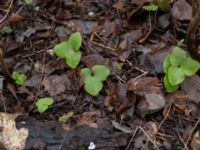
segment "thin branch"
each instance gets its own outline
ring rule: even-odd
[[[11,0],[9,7],[5,15],[4,16],[0,21],[1,24],[7,17],[13,4],[14,0]]]

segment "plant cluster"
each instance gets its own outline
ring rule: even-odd
[[[81,54],[80,49],[82,42],[82,38],[80,32],[77,32],[70,35],[69,39],[58,44],[53,48],[53,50],[58,57],[65,60],[66,64],[72,69],[75,69],[78,65],[81,59]],[[86,92],[93,96],[97,96],[102,89],[103,88],[103,84],[102,82],[106,80],[109,75],[110,72],[108,68],[102,65],[96,65],[91,68],[93,69],[85,68],[81,69],[81,75],[83,79],[84,83],[84,88]],[[47,110],[49,106],[53,104],[53,99],[50,97],[45,97],[47,98],[42,98],[38,100],[37,100],[36,104],[38,112],[42,113]],[[66,122],[73,114],[71,113],[66,115],[59,119],[62,121],[64,120]]]
[[[15,80],[16,84],[21,85],[23,85],[25,82],[27,78],[28,77],[24,74],[20,73],[16,71],[15,70],[12,74],[12,78]]]
[[[199,69],[200,67],[200,63],[197,61],[186,55],[186,52],[179,47],[177,45],[173,50],[165,59],[163,65],[165,75],[164,80],[164,84],[167,92],[170,93],[175,92],[179,87],[180,83],[182,83],[187,76],[191,76],[196,73]]]

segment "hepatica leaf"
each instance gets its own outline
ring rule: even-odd
[[[85,68],[81,69],[81,74],[84,80],[84,87],[85,91],[89,93],[89,94],[93,96],[97,96],[102,89],[103,88],[103,84],[102,81],[106,80],[109,75],[110,72],[108,68],[104,66],[100,65],[96,65],[90,70],[89,68]]]
[[[22,74],[16,71],[15,70],[12,74],[12,77],[18,85],[23,85],[25,82],[27,78],[28,77],[24,74]]]
[[[179,85],[174,85],[174,86],[170,84],[168,79],[167,74],[164,78],[164,83],[166,91],[169,93],[175,92],[179,87]]]
[[[75,33],[70,36],[68,41],[70,45],[71,45],[73,50],[75,51],[79,51],[80,48],[82,43],[82,40],[80,32],[77,32]]]
[[[164,83],[166,91],[170,93],[173,92],[174,92],[179,88],[179,84],[183,82],[186,76],[191,76],[196,73],[199,69],[200,67],[200,63],[185,54],[187,53],[180,48],[179,47],[175,47],[171,53],[166,57],[163,63],[163,67],[165,75],[164,79]],[[180,46],[180,41],[179,44]],[[181,42],[183,42],[182,40]]]
[[[53,49],[57,56],[61,58],[66,58],[66,57],[68,53],[66,52],[71,51],[72,51],[72,49],[70,45],[69,45],[67,41],[63,41],[65,42],[61,42],[61,43],[56,45]]]
[[[85,68],[81,69],[81,76],[82,76],[84,80],[88,80],[86,79],[91,76],[91,70],[88,68]]]
[[[76,68],[80,61],[81,57],[81,52],[79,51],[75,52],[73,50],[71,54],[70,52],[70,55],[67,56],[66,62],[70,68],[74,69],[75,68]]]
[[[189,57],[183,62],[183,65],[182,63],[181,67],[183,70],[185,74],[185,75],[190,76],[194,74],[198,71],[200,67],[200,63],[197,61]]]
[[[180,48],[179,47],[175,47],[170,55],[170,64],[174,65],[172,66],[177,66],[181,64],[186,58],[186,53]]]
[[[53,49],[56,55],[62,59],[65,59],[66,63],[69,67],[73,69],[77,67],[81,59],[81,52],[79,50],[81,46],[82,42],[82,38],[80,32],[76,32],[71,35],[67,41],[64,41],[56,45],[55,46]]]
[[[93,73],[94,71],[94,76],[96,77],[101,81],[102,81],[106,80],[109,75],[110,72],[108,68],[104,66],[100,65],[95,65],[92,69]]]
[[[174,66],[170,66],[168,70],[168,76],[169,82],[171,85],[175,85],[179,84],[184,81],[185,76],[184,71],[182,68]]]
[[[50,105],[52,105],[54,101],[53,100],[51,97],[45,97],[47,98],[42,98],[37,100],[36,104],[35,104],[37,107],[38,112],[42,113],[46,111]]]
[[[98,94],[101,90],[103,86],[102,82],[98,80],[98,78],[91,76],[89,76],[85,82],[84,88],[89,94],[93,96],[97,96]]]
[[[170,65],[170,56],[168,55],[165,59],[163,63],[164,74],[165,72],[166,74]]]

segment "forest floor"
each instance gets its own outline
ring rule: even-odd
[[[34,127],[34,132],[40,132],[35,137],[35,142],[26,141],[26,149],[45,149],[52,150],[56,149],[71,150],[142,150],[154,149],[169,150],[198,149],[200,138],[197,131],[200,130],[200,107],[200,80],[198,75],[185,79],[177,92],[170,94],[166,92],[163,82],[163,61],[180,40],[186,39],[187,28],[192,16],[192,9],[190,1],[182,0],[171,1],[169,10],[159,8],[155,11],[148,11],[143,9],[143,5],[148,5],[150,0],[76,0],[32,0],[30,4],[22,0],[0,0],[0,55],[4,57],[1,63],[0,90],[0,111],[29,117],[40,123],[33,122],[29,124],[29,128]],[[63,59],[58,58],[52,50],[56,44],[68,39],[71,34],[78,31],[81,33],[83,41],[80,50],[82,55],[79,65],[74,69],[70,69]],[[97,96],[91,96],[84,90],[80,74],[80,70],[85,67],[91,68],[97,64],[107,66],[110,71],[110,75],[103,83],[103,88]],[[35,104],[38,98],[50,97],[55,101],[45,112],[39,113]],[[15,71],[25,74],[28,78],[23,85],[17,85],[12,78],[12,74]],[[47,130],[51,124],[65,127],[62,132]],[[67,118],[62,124],[59,120],[63,115]],[[187,45],[185,41],[181,47],[187,51]]]

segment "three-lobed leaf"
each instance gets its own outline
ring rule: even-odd
[[[99,92],[100,92],[103,87],[103,85],[102,81],[106,80],[109,75],[110,72],[108,68],[104,66],[100,65],[96,65],[94,66],[93,66],[91,70],[89,68],[85,68],[81,69],[81,74],[84,80],[84,87],[85,91],[89,93],[89,94],[93,96],[97,96]]]
[[[56,55],[61,58],[64,59],[65,59],[66,63],[69,67],[73,69],[77,67],[81,59],[81,52],[79,50],[81,46],[82,42],[82,38],[80,32],[76,32],[71,35],[70,36],[68,40],[60,43],[56,45],[53,49]]]
[[[175,47],[171,53],[165,59],[163,63],[163,65],[164,73],[166,74],[164,78],[164,84],[167,92],[171,93],[175,91],[179,88],[179,84],[183,82],[186,76],[190,76],[194,74],[198,71],[200,67],[200,63],[192,58],[187,56],[185,51],[178,47]]]
[[[35,104],[37,107],[38,112],[42,113],[46,111],[50,105],[52,105],[54,101],[53,100],[51,97],[46,97],[44,98],[38,99],[36,103]]]
[[[16,71],[15,70],[12,74],[12,77],[18,85],[23,85],[25,82],[27,78],[28,77],[24,74],[20,73]]]

